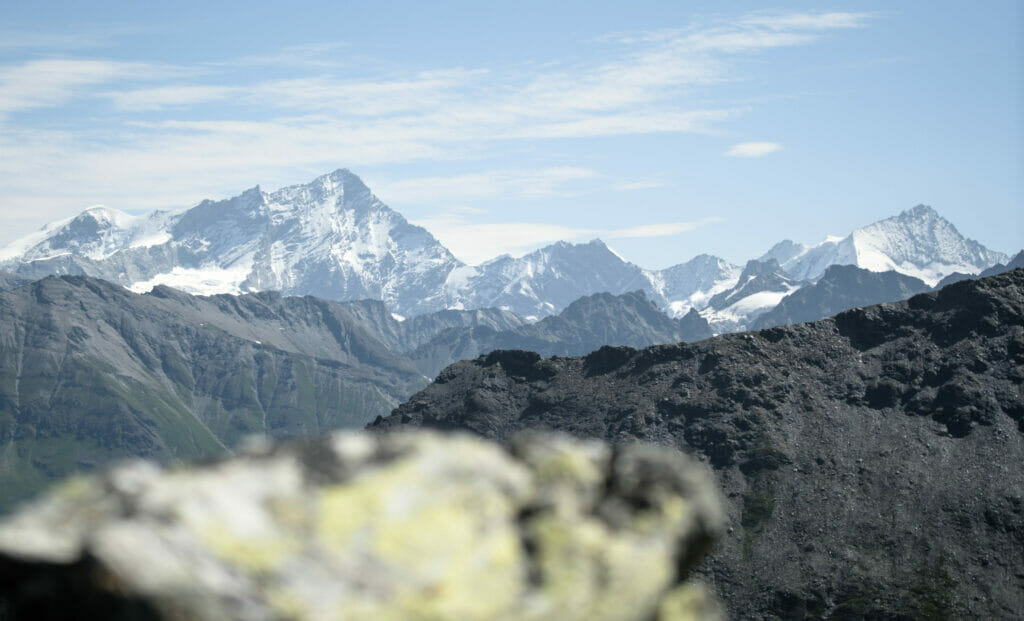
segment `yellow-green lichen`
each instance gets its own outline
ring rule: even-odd
[[[663,596],[658,608],[657,621],[725,621],[725,616],[723,610],[715,597],[702,585],[698,583],[684,583]]]

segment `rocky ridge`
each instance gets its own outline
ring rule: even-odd
[[[645,346],[651,344],[698,341],[713,336],[709,324],[695,310],[681,318],[672,318],[660,311],[646,296],[642,290],[616,296],[605,293],[582,297],[571,304],[558,315],[549,316],[537,322],[502,330],[483,325],[469,329],[449,328],[408,354],[410,358],[428,377],[434,377],[444,368],[454,362],[473,358],[496,349],[523,349],[537,352],[543,355],[582,355],[606,345]]]
[[[555,430],[614,442],[649,440],[699,456],[713,467],[726,499],[728,535],[701,570],[738,618],[1012,618],[1024,607],[1024,470],[1024,313],[1024,269],[962,282],[901,302],[851,310],[822,321],[717,337],[697,343],[635,349],[606,347],[584,357],[544,359],[531,352],[499,351],[448,367],[435,382],[370,427],[376,431],[413,427],[465,430],[502,440],[523,429]]]

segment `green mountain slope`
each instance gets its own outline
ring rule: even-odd
[[[310,298],[283,298],[276,294],[198,298],[163,287],[141,296],[95,278],[52,277],[0,294],[0,508],[5,508],[55,479],[123,457],[140,456],[167,461],[223,453],[251,434],[287,437],[362,426],[428,382],[411,364],[392,353],[339,305]]]

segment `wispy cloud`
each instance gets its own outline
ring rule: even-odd
[[[762,14],[752,15],[740,20],[741,26],[754,27],[761,27],[773,30],[823,30],[857,28],[865,26],[873,14],[869,13],[835,12],[803,13],[790,12],[786,13]]]
[[[413,223],[426,228],[457,257],[468,264],[475,265],[503,254],[519,256],[542,246],[562,240],[574,241],[598,236],[598,230],[539,223],[510,222],[494,223],[472,223],[456,217],[441,216],[413,220]]]
[[[612,188],[618,191],[633,191],[662,188],[667,185],[666,181],[659,177],[647,177],[649,178],[627,179],[620,180],[612,184]]]
[[[299,180],[298,172],[326,170],[341,165],[366,166],[434,160],[473,162],[493,158],[511,144],[628,135],[709,132],[748,111],[748,106],[712,97],[692,98],[692,92],[734,79],[737,57],[782,46],[806,45],[825,32],[864,25],[871,16],[861,13],[758,13],[724,22],[622,36],[606,41],[596,60],[485,67],[459,66],[407,72],[353,73],[338,62],[338,42],[286,48],[278,54],[178,67],[90,58],[52,58],[0,63],[0,210],[16,210],[15,196],[51,197],[54,211],[64,210],[64,191],[130,210],[150,206],[175,195],[174,206],[183,206],[195,198],[220,195],[252,184]],[[435,200],[443,194],[465,202],[493,197],[509,191],[550,196],[573,195],[573,184],[592,179],[594,171],[571,164],[551,167],[526,180],[491,172],[386,183],[378,192],[409,202]],[[83,102],[100,113],[79,125],[62,121],[62,131],[20,122],[19,114],[45,108],[75,113]],[[737,145],[734,156],[755,156],[749,146]],[[268,66],[265,78],[250,66]],[[281,78],[283,65],[289,65],[289,77]]]
[[[722,218],[705,218],[701,220],[678,222],[647,224],[604,232],[602,236],[611,239],[636,238],[650,238],[670,236],[692,231],[711,223],[720,222]]]
[[[729,157],[754,158],[763,157],[779,151],[783,148],[781,144],[773,142],[747,142],[734,145],[724,154]]]
[[[461,202],[499,198],[526,199],[557,196],[566,197],[578,194],[570,187],[573,182],[592,179],[598,176],[595,171],[580,167],[554,167],[538,170],[489,171],[462,175],[410,178],[392,181],[384,180],[372,182],[376,193],[387,203],[413,203],[450,205]]]
[[[127,80],[158,80],[179,77],[190,74],[190,70],[163,64],[113,61],[100,59],[57,59],[32,60],[0,67],[0,114],[43,108],[58,108],[72,99],[98,97],[103,94],[96,89],[110,83]]]
[[[237,87],[209,85],[176,85],[116,92],[112,92],[110,96],[116,106],[122,110],[135,111],[142,111],[159,110],[170,107],[193,105],[225,100],[248,91]]]
[[[18,50],[36,53],[53,54],[57,52],[63,52],[102,47],[111,43],[121,36],[140,33],[139,27],[126,25],[94,24],[96,25],[77,25],[72,31],[60,32],[52,30],[0,29],[0,49],[9,52]]]
[[[501,254],[520,256],[543,246],[559,241],[579,242],[596,238],[613,239],[632,239],[665,237],[693,231],[701,227],[721,220],[717,218],[707,218],[696,221],[657,223],[615,229],[590,227],[578,227],[530,222],[512,222],[490,223],[471,222],[463,213],[449,212],[432,217],[414,220],[414,223],[427,229],[458,257],[469,264],[478,264]]]

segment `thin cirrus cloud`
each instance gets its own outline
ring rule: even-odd
[[[174,74],[169,67],[144,63],[83,59],[40,59],[14,65],[0,66],[0,113],[10,113],[48,107],[59,107],[75,97],[89,96],[91,89],[117,80],[132,79],[156,79]]]
[[[688,88],[709,88],[735,78],[734,66],[739,56],[784,46],[807,45],[831,30],[863,27],[872,16],[865,13],[748,14],[735,20],[610,38],[593,60],[498,67],[444,67],[356,79],[324,60],[333,43],[284,49],[279,58],[252,56],[237,59],[238,73],[227,63],[201,63],[185,68],[91,58],[55,58],[0,63],[0,212],[16,210],[15,198],[33,197],[32,204],[53,206],[36,211],[41,223],[67,214],[67,187],[89,200],[129,208],[182,205],[196,197],[222,195],[259,180],[265,184],[296,182],[295,171],[330,170],[340,164],[362,167],[435,160],[460,163],[464,170],[502,154],[509,143],[631,135],[708,132],[747,112],[748,107],[720,98],[715,105],[695,105],[687,96]],[[61,130],[24,123],[17,114],[42,108],[61,110]],[[536,195],[557,195],[580,178],[545,181],[549,168],[531,173],[540,178]],[[438,190],[445,183],[437,178],[430,183],[391,184],[411,200]],[[486,187],[510,187],[507,182],[490,183],[493,172],[452,175],[479,187],[479,196],[494,196]],[[290,77],[253,78],[252,64],[279,67],[286,62]],[[109,109],[76,126],[73,119],[83,101]],[[772,152],[738,144],[730,155],[752,158]],[[156,205],[154,197],[181,196],[173,205]],[[554,167],[579,177],[578,162]]]
[[[460,175],[412,178],[397,180],[368,180],[376,193],[387,203],[397,205],[422,203],[426,204],[445,205],[507,197],[517,198],[568,197],[578,193],[572,188],[572,183],[599,177],[595,170],[579,167],[553,167],[539,170],[499,170]]]
[[[763,157],[778,152],[783,148],[781,144],[773,142],[745,142],[735,145],[725,152],[725,155],[729,157],[750,158],[756,158]]]

